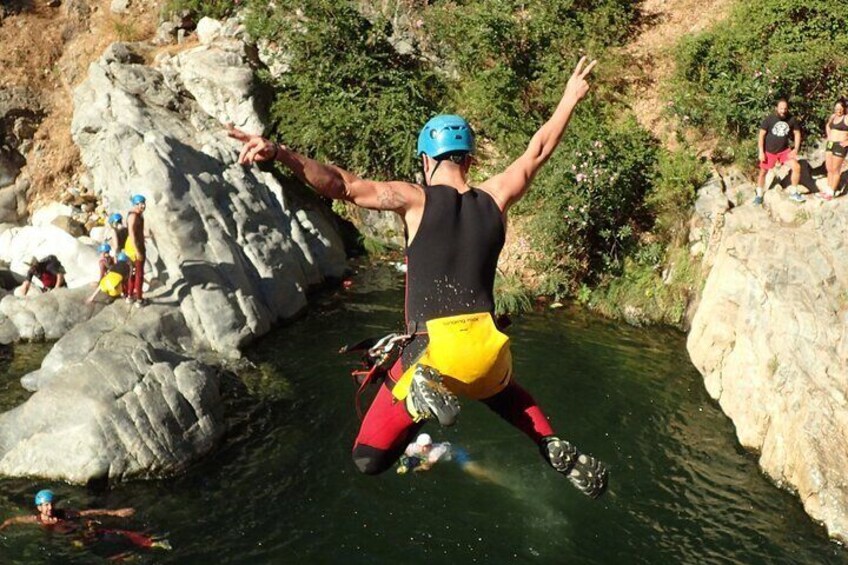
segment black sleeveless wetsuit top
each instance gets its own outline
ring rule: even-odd
[[[408,332],[424,332],[426,320],[455,315],[495,311],[493,290],[497,261],[505,240],[505,230],[502,213],[492,196],[482,190],[472,189],[462,194],[448,185],[424,186],[426,198],[420,226],[406,252],[407,266],[407,282],[405,312]],[[404,351],[405,367],[422,352],[427,343],[426,336],[418,336]]]

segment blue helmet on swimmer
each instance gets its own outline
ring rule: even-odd
[[[102,242],[98,248],[98,252],[101,253],[107,253],[111,252],[111,245],[107,243],[103,243]]]
[[[132,205],[144,204],[146,203],[146,199],[143,195],[139,194],[136,194],[132,196],[131,201]]]
[[[38,492],[35,496],[35,505],[37,506],[48,503],[52,503],[54,498],[54,494],[51,490],[43,489]]]
[[[122,215],[119,213],[114,213],[109,216],[108,221],[109,225],[114,225],[122,222]]]
[[[431,118],[424,126],[419,134],[417,146],[418,155],[426,154],[430,157],[436,159],[447,154],[459,153],[472,154],[475,150],[475,138],[473,130],[467,121],[462,116],[443,114]]]
[[[117,254],[116,258],[118,262],[128,262],[129,260],[129,256],[123,251],[122,251]]]

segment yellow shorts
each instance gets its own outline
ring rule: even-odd
[[[123,276],[116,272],[109,272],[100,280],[99,285],[100,290],[111,297],[119,297],[122,293],[122,288]]]
[[[454,394],[475,399],[483,399],[493,396],[505,388],[510,380],[512,372],[512,362],[508,336],[498,330],[490,313],[467,314],[429,320],[426,324],[429,342],[425,350],[414,364],[405,371],[392,390],[394,397],[401,401],[406,398],[416,366],[420,364],[434,368],[441,374],[445,385]]]

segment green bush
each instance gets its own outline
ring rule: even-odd
[[[226,18],[234,14],[240,3],[238,0],[167,0],[164,4],[163,13],[168,16],[172,14],[179,14],[185,11],[189,12],[194,15],[197,19],[206,16],[218,19]]]
[[[665,150],[660,152],[657,169],[652,180],[652,186],[645,199],[646,208],[654,218],[654,230],[663,242],[670,244],[681,244],[688,234],[687,224],[691,216],[697,190],[709,179],[710,169],[707,164],[690,153],[685,151],[670,152]]]
[[[654,175],[657,157],[657,146],[649,134],[636,123],[633,117],[614,113],[607,116],[597,105],[587,104],[579,109],[561,146],[538,176],[527,196],[517,209],[519,213],[534,214],[529,235],[537,253],[535,268],[547,277],[544,289],[555,295],[570,295],[582,281],[620,270],[624,256],[634,243],[636,235],[649,219],[642,216],[642,201]]]
[[[662,251],[664,246],[658,243],[640,246],[640,252],[625,260],[621,276],[609,277],[583,296],[583,303],[592,309],[608,317],[626,319],[637,324],[660,323],[676,326],[681,326],[689,302],[699,289],[699,265],[694,262],[685,246],[672,248],[667,252]]]
[[[444,95],[443,83],[424,62],[412,55],[400,55],[389,42],[391,28],[387,21],[369,21],[356,8],[353,2],[341,0],[278,0],[271,8],[264,2],[253,3],[247,17],[247,28],[252,37],[276,41],[285,50],[290,70],[274,83],[275,100],[272,106],[272,119],[276,135],[295,148],[319,160],[339,163],[359,174],[377,178],[413,178],[418,168],[415,146],[418,129],[437,110]]]
[[[618,44],[629,35],[638,16],[638,3],[621,0],[579,1],[571,0],[468,0],[434,3],[424,10],[424,27],[426,34],[426,47],[459,75],[450,84],[451,107],[468,118],[476,126],[478,135],[494,140],[502,154],[509,155],[522,150],[531,135],[555,108],[572,67],[583,53],[600,56],[607,47]]]
[[[721,137],[728,136],[734,141],[755,137],[760,123],[781,96],[789,98],[792,111],[809,133],[820,133],[837,97],[848,94],[848,66],[844,64],[844,54],[848,48],[848,13],[843,2],[836,0],[762,0],[755,5],[740,1],[725,23],[683,41],[677,52],[677,70],[672,84],[671,111],[687,124],[710,129]],[[753,145],[749,141],[739,155],[739,145],[729,149],[735,157],[751,157]]]

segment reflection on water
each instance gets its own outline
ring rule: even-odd
[[[686,358],[683,336],[673,331],[629,328],[574,311],[541,312],[521,317],[510,329],[518,379],[537,397],[560,434],[611,464],[611,490],[599,501],[587,500],[544,464],[535,446],[479,403],[465,402],[459,424],[446,430],[428,426],[435,439],[463,446],[480,465],[495,474],[497,481],[478,480],[447,462],[429,472],[366,477],[356,474],[349,452],[358,424],[353,405],[354,388],[346,374],[353,360],[334,353],[343,343],[401,328],[402,281],[395,272],[377,270],[359,276],[349,290],[326,296],[310,315],[266,337],[248,356],[257,368],[225,383],[231,430],[220,450],[181,477],[165,481],[134,483],[103,492],[53,484],[73,506],[135,506],[140,511],[127,525],[167,535],[175,549],[169,553],[141,553],[139,562],[192,564],[293,562],[402,563],[848,563],[845,550],[827,540],[823,529],[809,521],[797,499],[770,484],[735,440],[732,425],[707,397],[700,377]],[[0,540],[0,562],[98,561],[92,549],[71,549],[65,541],[38,531],[16,529]],[[9,479],[0,483],[0,511],[3,517],[19,513],[41,482]]]

